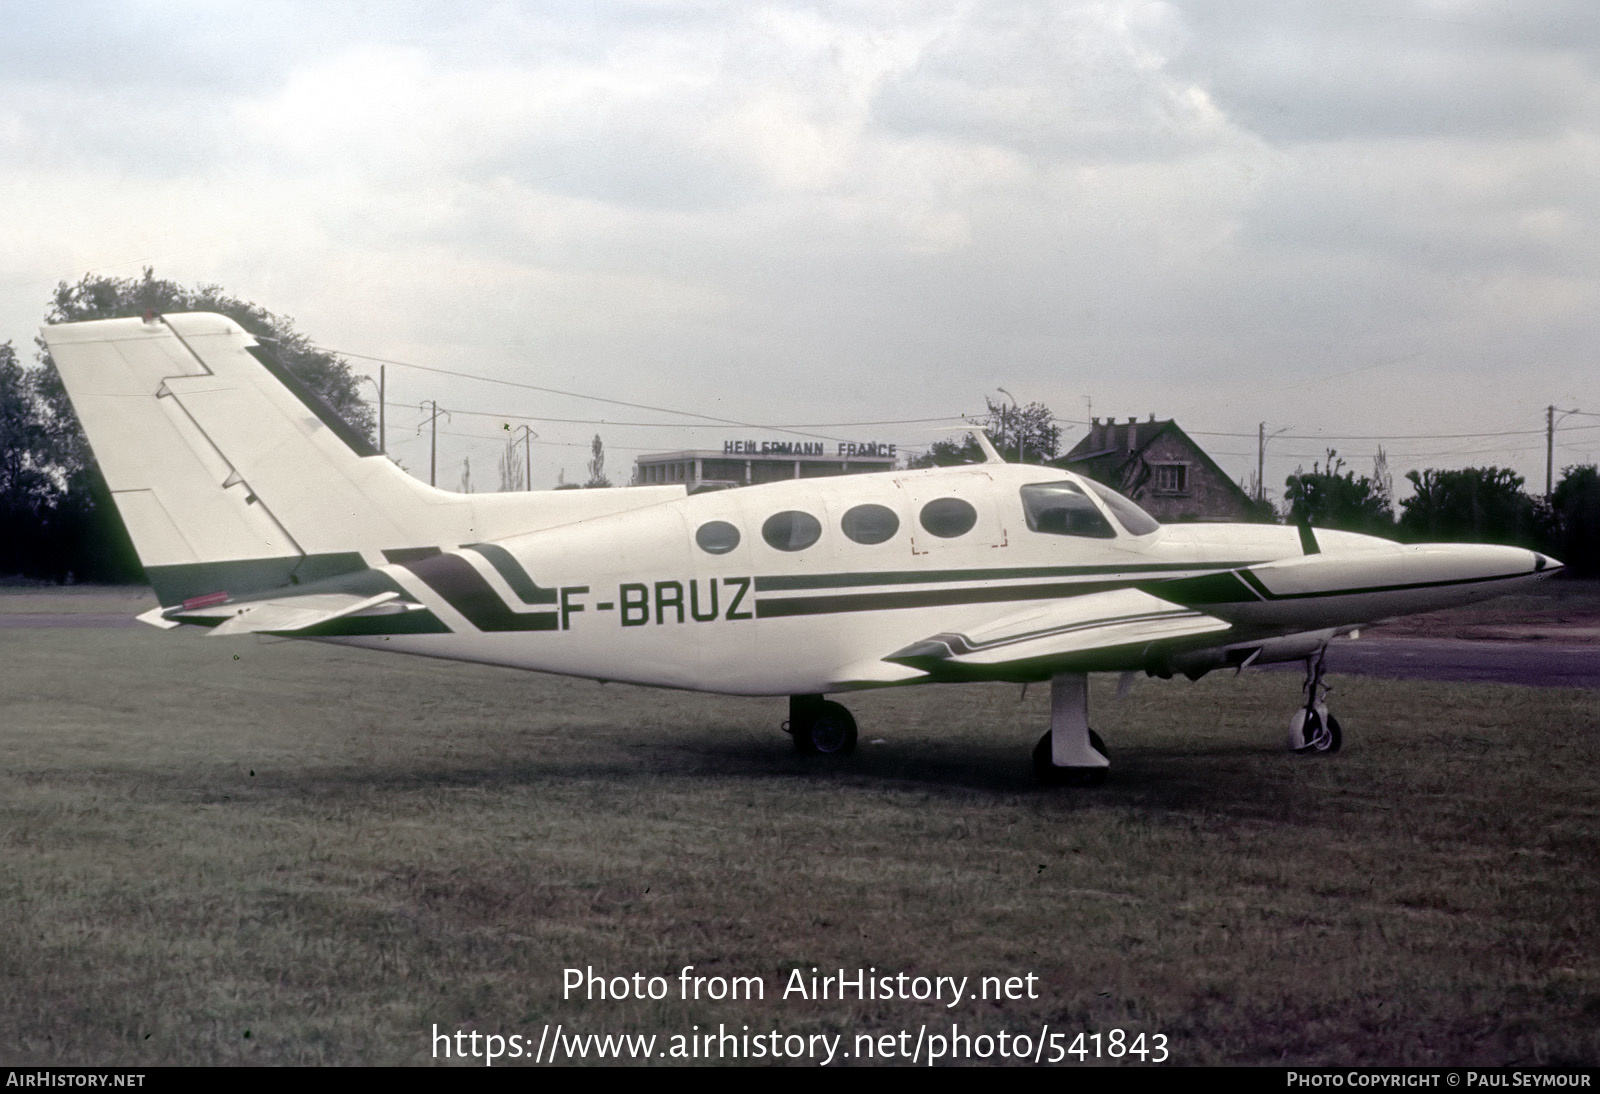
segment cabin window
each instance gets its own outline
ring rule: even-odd
[[[1159,530],[1160,524],[1137,504],[1114,490],[1091,480],[1086,483],[1101,499],[1127,531],[1132,535],[1138,536]]]
[[[695,535],[697,545],[706,552],[715,555],[722,555],[730,552],[738,546],[741,537],[738,529],[733,525],[724,521],[710,521],[700,526]]]
[[[919,516],[922,527],[931,534],[943,538],[954,538],[962,535],[974,528],[977,518],[976,509],[969,503],[959,498],[940,498],[927,503],[922,509]]]
[[[1035,532],[1095,538],[1115,538],[1117,534],[1090,497],[1072,482],[1060,481],[1022,486],[1021,495],[1028,527]]]
[[[762,538],[771,546],[779,550],[791,552],[801,550],[814,544],[820,537],[821,525],[817,518],[800,511],[783,511],[770,516],[762,526]]]
[[[898,517],[890,508],[876,504],[862,504],[852,508],[845,513],[841,522],[842,531],[851,540],[864,545],[871,545],[883,543],[895,535],[899,527]]]

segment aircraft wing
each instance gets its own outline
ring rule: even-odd
[[[1132,662],[1145,660],[1153,647],[1229,630],[1231,623],[1130,587],[1063,599],[1017,612],[965,631],[938,633],[888,655],[883,661],[921,670],[938,679],[1027,679],[1064,671],[1104,671],[1132,667]]]
[[[251,601],[244,603],[224,603],[164,613],[162,619],[152,618],[145,620],[161,627],[183,622],[212,626],[211,636],[247,633],[295,634],[334,620],[369,611],[404,611],[404,604],[390,604],[400,598],[397,592],[385,592],[374,596],[337,593],[320,593]]]

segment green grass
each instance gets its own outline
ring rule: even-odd
[[[545,1020],[577,1031],[678,1033],[723,1022],[755,1031],[880,1033],[957,1020],[968,1030],[1111,1029],[1166,1033],[1175,1063],[1600,1063],[1600,805],[1594,693],[1344,679],[1333,694],[1347,746],[1337,757],[1291,757],[1281,747],[1300,681],[1292,673],[1141,683],[1122,701],[1096,680],[1094,719],[1114,753],[1113,781],[1098,790],[1045,790],[1031,784],[1027,753],[1047,721],[1047,688],[931,687],[847,697],[863,728],[860,753],[841,762],[797,758],[777,729],[784,703],[650,691],[297,643],[139,630],[0,630],[0,1063],[426,1063],[431,1026],[534,1035]],[[1040,977],[1040,999],[946,1009],[929,1003],[785,1001],[775,997],[791,968]],[[763,976],[769,997],[761,1003],[563,1001],[563,968],[673,976],[687,963],[707,974]]]

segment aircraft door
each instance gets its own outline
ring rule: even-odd
[[[1008,511],[1000,503],[999,488],[987,472],[975,468],[966,476],[908,476],[895,480],[905,499],[911,551],[914,556],[944,555],[986,549],[1003,549],[1009,544],[1009,531],[1005,524]]]

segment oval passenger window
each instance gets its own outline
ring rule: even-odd
[[[841,522],[842,531],[850,539],[858,543],[868,545],[883,543],[895,535],[899,526],[898,516],[890,509],[879,504],[862,504],[852,508],[845,513]]]
[[[737,527],[725,521],[711,521],[700,526],[695,535],[697,545],[709,554],[718,555],[729,553],[738,546],[741,537]]]
[[[771,546],[779,550],[792,552],[801,550],[814,544],[821,535],[821,523],[810,514],[799,511],[783,511],[770,516],[762,526],[762,538]]]
[[[976,511],[970,503],[957,498],[941,498],[930,502],[921,509],[920,520],[923,528],[933,535],[943,538],[953,538],[964,534],[972,529],[977,519]]]

